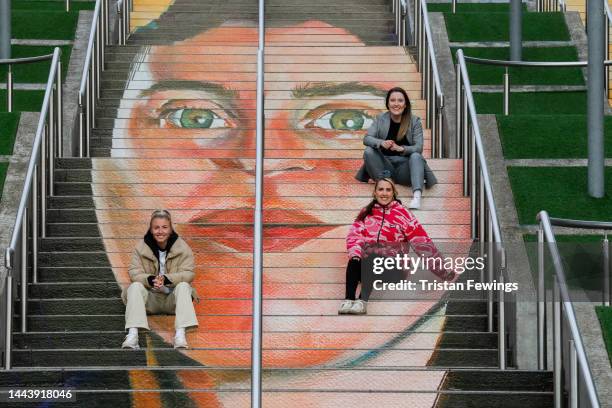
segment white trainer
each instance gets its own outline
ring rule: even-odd
[[[339,309],[338,310],[338,314],[349,314],[350,312],[350,310],[354,302],[353,300],[345,299],[341,304]]]
[[[136,333],[128,333],[126,336],[124,341],[122,345],[122,348],[140,349],[138,335],[137,331]]]
[[[354,301],[349,311],[349,314],[355,314],[359,315],[368,313],[367,312],[367,302],[360,299]]]
[[[186,340],[185,333],[184,331],[177,331],[174,338],[174,347],[175,349],[180,348],[188,348],[188,345]]]
[[[421,198],[419,197],[415,197],[410,201],[409,208],[412,209],[420,209],[421,205]]]

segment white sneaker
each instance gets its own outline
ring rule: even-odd
[[[338,314],[349,314],[354,301],[352,300],[347,299],[342,302],[338,311]]]
[[[409,208],[412,209],[419,209],[421,205],[421,198],[419,197],[415,197],[410,201]]]
[[[349,311],[349,314],[355,314],[359,315],[368,313],[367,312],[367,302],[360,299],[354,301]]]
[[[175,349],[180,348],[188,348],[188,346],[184,332],[178,332],[175,334],[174,341],[174,347]]]
[[[136,333],[128,333],[128,335],[126,335],[125,339],[122,345],[122,348],[140,349],[139,343],[138,334]]]

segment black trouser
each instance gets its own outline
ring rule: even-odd
[[[359,298],[367,302],[373,289],[373,284],[375,277],[373,270],[373,257],[367,257],[363,260],[354,258],[349,261],[346,270],[346,286],[345,299],[356,300],[356,288],[361,281],[361,290]],[[399,282],[405,278],[405,272],[395,269],[385,270],[381,275],[376,275],[376,279],[379,279],[385,282]],[[363,274],[362,271],[362,263],[363,265]]]
[[[359,299],[366,301],[368,300],[372,289],[372,285],[373,281],[371,273],[365,273],[363,277],[366,282],[362,282],[362,259],[353,258],[348,262],[346,270],[346,286],[345,299],[352,300],[356,300],[356,292],[358,284],[361,282],[361,289]],[[367,258],[364,262],[368,262]],[[371,267],[367,270],[370,271]]]

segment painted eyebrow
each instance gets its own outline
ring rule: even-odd
[[[324,96],[334,96],[351,93],[370,93],[376,96],[385,97],[387,92],[374,86],[357,82],[330,83],[326,82],[309,82],[305,84],[298,85],[293,89],[292,94],[293,98],[298,98]]]
[[[158,91],[173,90],[180,90],[203,91],[215,93],[221,98],[232,99],[237,99],[238,94],[237,91],[225,88],[223,85],[213,82],[180,80],[164,80],[156,83],[146,90],[141,91],[140,96],[149,96]]]

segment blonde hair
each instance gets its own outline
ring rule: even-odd
[[[152,212],[150,219],[150,226],[151,228],[154,219],[166,219],[170,224],[171,229],[173,230],[172,222],[170,212],[164,209],[157,209]]]

